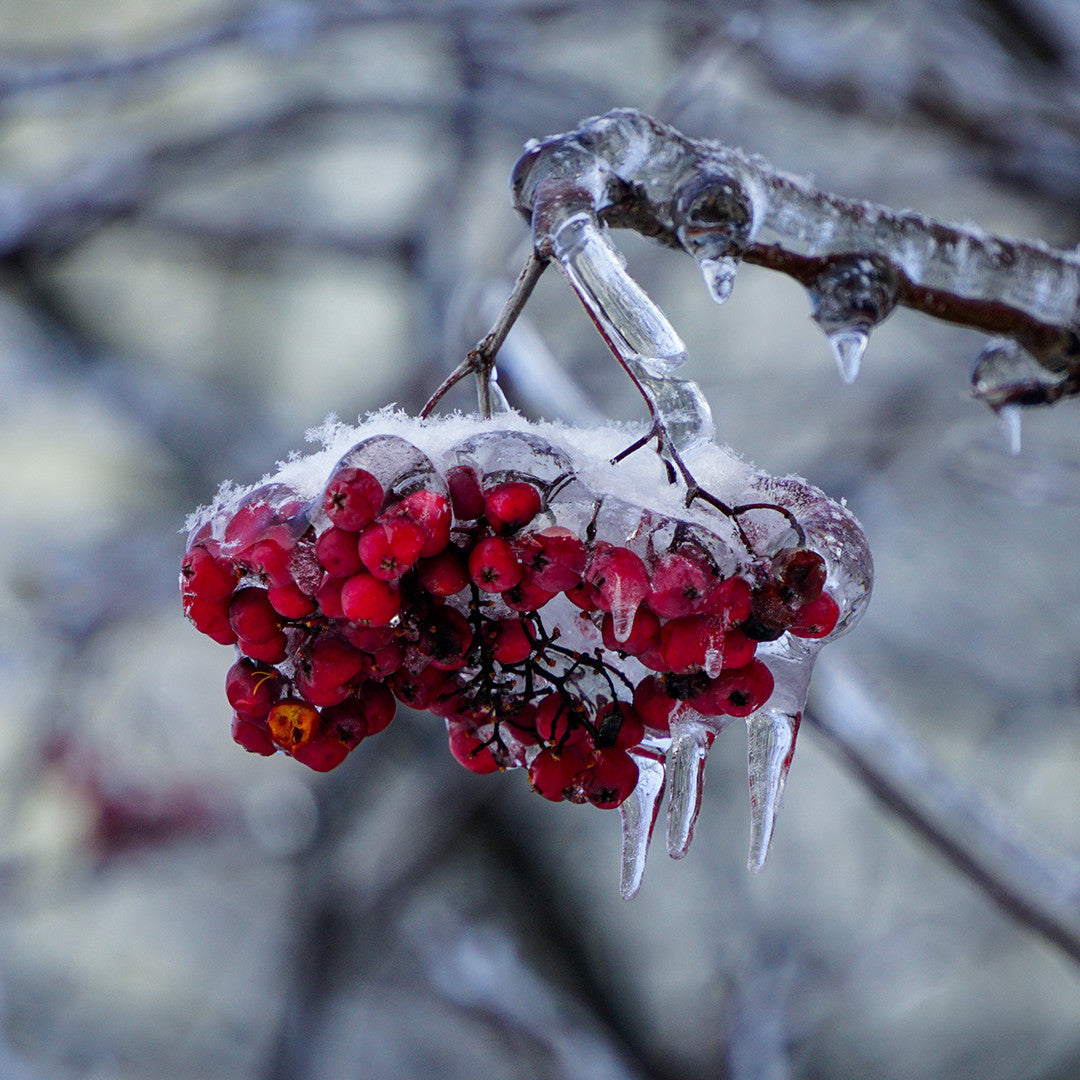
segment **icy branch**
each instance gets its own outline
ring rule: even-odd
[[[778,171],[764,161],[718,143],[691,139],[635,110],[622,109],[585,121],[577,130],[530,144],[514,170],[516,207],[531,220],[537,236],[547,235],[537,222],[546,215],[553,189],[573,190],[600,223],[634,230],[667,246],[684,249],[698,260],[714,300],[725,301],[740,261],[782,271],[808,288],[812,315],[828,336],[845,379],[854,378],[871,329],[899,306],[1004,338],[1024,349],[1054,381],[1038,400],[1018,394],[1020,404],[1043,404],[1080,393],[1080,258],[1037,241],[1016,241],[987,234],[974,227],[945,224],[925,216],[831,195],[801,178]]]

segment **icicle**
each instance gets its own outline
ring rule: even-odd
[[[859,373],[862,359],[869,341],[868,332],[859,329],[849,328],[828,333],[827,338],[834,355],[842,381],[847,385],[853,384]]]
[[[1010,404],[1001,407],[998,413],[999,418],[1002,424],[1009,451],[1013,456],[1018,456],[1021,451],[1022,421],[1023,410],[1019,404]]]
[[[729,298],[733,289],[738,265],[737,260],[730,256],[722,256],[717,258],[703,258],[699,260],[699,266],[705,282],[713,301],[719,305],[724,304]]]
[[[701,802],[704,767],[715,733],[698,720],[689,719],[684,711],[680,719],[672,723],[672,740],[667,762],[670,779],[666,844],[668,854],[673,858],[682,858],[688,852]]]
[[[712,416],[707,401],[693,381],[674,378],[672,373],[686,360],[686,347],[662,312],[627,273],[620,254],[612,247],[592,215],[577,212],[555,227],[553,236],[548,238],[565,275],[615,353],[633,378],[676,449],[682,452],[710,439],[713,433]],[[558,213],[557,207],[541,218],[548,218]]]
[[[792,760],[801,713],[790,714],[779,709],[769,708],[758,712],[747,718],[748,744],[748,775],[751,809],[751,822],[748,867],[752,872],[760,872],[764,867],[768,854],[788,772]]]
[[[635,790],[620,808],[623,834],[620,891],[624,899],[632,899],[639,890],[643,877],[649,845],[665,786],[665,768],[662,756],[657,753],[638,748],[630,752],[638,767],[639,777]]]
[[[747,718],[748,748],[748,776],[751,812],[751,823],[748,866],[751,871],[760,873],[766,862],[787,776],[792,760],[799,724],[805,707],[815,660],[822,646],[822,640],[789,638],[776,643],[776,651],[766,660],[776,682],[768,706]]]
[[[808,286],[812,318],[826,334],[843,381],[850,385],[857,378],[871,329],[885,319],[897,305],[898,289],[895,271],[889,264],[877,257],[861,256],[842,259],[833,263]]]
[[[996,338],[989,341],[977,358],[972,373],[972,395],[986,404],[998,417],[1001,422],[1010,453],[1019,455],[1021,447],[1021,423],[1023,407],[1052,403],[1059,395],[1064,379],[1039,366],[1032,356],[1016,342],[1007,338]]]

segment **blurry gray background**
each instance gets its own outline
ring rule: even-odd
[[[537,799],[520,773],[475,778],[452,761],[438,720],[406,713],[332,775],[320,778],[285,758],[253,759],[231,744],[222,685],[230,654],[184,623],[175,586],[184,516],[227,478],[252,483],[331,410],[346,419],[392,401],[415,410],[487,326],[524,256],[527,230],[510,208],[507,179],[523,143],[618,105],[642,107],[694,134],[734,143],[836,191],[1071,247],[1080,237],[1080,9],[1068,0],[956,0],[912,3],[708,2],[209,0],[0,0],[0,808],[0,1076],[17,1080],[545,1078],[1068,1078],[1080,1074],[1079,881],[1080,437],[1075,403],[1028,416],[1022,455],[1011,459],[994,418],[966,394],[979,336],[900,311],[875,333],[857,384],[843,387],[798,285],[745,267],[725,308],[712,305],[692,260],[619,235],[633,271],[683,334],[725,440],[770,471],[798,472],[850,504],[870,534],[878,569],[876,596],[860,629],[838,646],[830,687],[856,686],[871,704],[863,719],[839,690],[819,695],[820,724],[804,726],[769,866],[759,878],[744,870],[748,818],[743,733],[731,728],[714,747],[694,846],[678,864],[657,843],[638,899],[618,899],[618,815]],[[538,417],[641,416],[641,407],[561,280],[547,274],[506,350],[501,382],[516,406]],[[914,831],[897,812],[926,797],[930,827]],[[863,760],[851,747],[872,727],[884,741]],[[1002,875],[1013,883],[1012,917],[1000,907]]]

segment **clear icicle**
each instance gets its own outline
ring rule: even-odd
[[[1022,437],[1022,424],[1023,408],[1018,404],[1010,404],[1001,407],[998,413],[1004,432],[1009,451],[1012,455],[1017,456],[1021,453]]]
[[[1014,455],[1019,454],[1021,445],[1021,416],[1024,407],[1051,403],[1059,398],[1064,378],[1049,372],[1040,366],[1031,355],[1016,342],[1007,338],[996,338],[989,341],[977,358],[972,373],[972,395],[987,405],[1000,418],[1010,451]]]
[[[701,803],[704,768],[715,733],[699,721],[687,718],[685,714],[672,725],[672,739],[667,762],[670,785],[668,808],[666,845],[668,854],[673,858],[682,858],[688,852]]]
[[[710,647],[706,649],[705,656],[704,670],[707,676],[711,679],[717,678],[723,669],[723,665],[724,653],[722,648]]]
[[[766,863],[787,776],[794,752],[796,737],[808,694],[814,663],[822,645],[821,640],[789,638],[777,644],[776,652],[767,659],[775,681],[774,690],[768,706],[747,718],[748,749],[748,774],[751,820],[748,866],[751,871],[760,872]]]
[[[883,321],[897,305],[898,285],[895,270],[886,262],[874,256],[859,256],[834,262],[808,286],[812,318],[826,334],[843,382],[850,385],[857,378],[871,329]]]
[[[702,258],[698,263],[711,297],[716,304],[722,305],[729,299],[734,285],[738,267],[737,260],[731,256],[723,256],[715,258]]]
[[[643,878],[649,845],[665,786],[665,767],[662,757],[656,753],[640,749],[630,752],[639,769],[638,783],[633,793],[620,807],[623,834],[620,891],[623,899],[631,899],[638,893]]]
[[[827,338],[837,364],[842,381],[849,386],[854,383],[860,371],[862,359],[868,344],[869,333],[861,329],[849,328],[828,333]]]
[[[676,449],[683,452],[713,437],[712,410],[694,382],[673,377],[673,373],[686,361],[686,347],[663,313],[626,272],[622,257],[611,244],[593,216],[580,211],[565,218],[548,238],[561,268],[610,346],[634,380]]]
[[[801,713],[790,714],[779,709],[769,708],[758,712],[747,718],[748,744],[748,774],[751,809],[751,822],[748,867],[752,872],[760,872],[766,863],[787,776],[793,756]]]

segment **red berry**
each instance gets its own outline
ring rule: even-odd
[[[691,699],[690,703],[694,709],[707,715],[745,717],[762,707],[772,695],[774,681],[771,671],[762,661],[755,659],[745,667],[723,672],[705,691]]]
[[[284,632],[278,631],[274,636],[264,641],[250,641],[240,638],[237,643],[237,647],[241,653],[255,660],[262,661],[269,664],[276,664],[281,662],[285,659],[287,654],[288,640]]]
[[[584,741],[588,741],[588,733],[584,725],[588,720],[588,710],[584,702],[561,691],[555,691],[545,697],[536,705],[535,727],[540,739],[558,752],[562,752],[570,744],[579,745]]]
[[[204,599],[200,597],[186,597],[184,603],[185,613],[197,630],[219,643],[225,645],[236,644],[237,636],[231,625],[229,618],[229,598],[215,599]]]
[[[522,663],[532,655],[534,643],[521,619],[507,619],[488,622],[484,628],[485,637],[491,646],[494,659],[500,664],[511,665]]]
[[[233,739],[237,744],[250,752],[265,756],[269,756],[275,753],[277,748],[265,724],[260,724],[238,714],[233,715],[231,733]]]
[[[827,576],[827,566],[823,557],[818,553],[805,548],[793,548],[779,552],[772,560],[772,574],[803,601],[813,600],[820,596],[824,588]]]
[[[684,673],[699,670],[707,670],[716,675],[724,665],[725,634],[722,623],[714,617],[703,615],[692,615],[670,620],[664,625],[660,634],[660,652],[670,671],[674,673]]]
[[[388,626],[399,614],[401,601],[400,593],[394,585],[368,574],[361,573],[347,579],[341,589],[341,606],[345,617],[364,626]]]
[[[612,809],[621,805],[637,786],[639,776],[637,764],[624,750],[612,747],[599,752],[591,766],[577,776],[575,782],[579,795],[599,809]]]
[[[723,665],[725,669],[732,668],[741,668],[747,665],[754,657],[758,642],[748,637],[745,633],[738,629],[728,631],[724,634],[723,657]]]
[[[566,591],[581,582],[587,559],[585,542],[568,529],[560,526],[552,526],[537,532],[519,536],[514,540],[515,554],[524,567],[527,578],[541,587],[555,593]]]
[[[565,590],[564,595],[583,611],[587,613],[600,610],[600,602],[599,593],[595,586],[584,580]]]
[[[273,706],[267,720],[269,730],[275,743],[290,752],[308,742],[316,732],[319,722],[319,714],[317,709],[307,702],[294,699],[286,699]]]
[[[301,619],[313,613],[316,609],[316,600],[304,592],[293,581],[285,584],[270,587],[267,591],[267,597],[274,610],[285,619]]]
[[[245,719],[265,719],[273,705],[281,695],[285,680],[277,670],[272,667],[256,663],[247,658],[240,658],[229,670],[226,676],[226,696],[233,709]]]
[[[269,601],[266,590],[256,587],[246,587],[237,591],[232,598],[229,608],[229,622],[238,637],[246,642],[270,641],[281,631],[281,618]]]
[[[705,599],[701,611],[721,620],[726,629],[740,625],[750,616],[752,607],[752,591],[748,582],[743,577],[733,576],[718,583]]]
[[[386,684],[396,698],[404,704],[416,710],[441,711],[441,706],[448,702],[460,689],[459,685],[453,674],[445,670],[430,666],[414,672],[402,667],[387,678]]]
[[[666,691],[663,683],[655,675],[648,675],[634,688],[633,705],[646,726],[656,731],[667,732],[672,718],[682,707],[682,702],[670,696]]]
[[[450,751],[457,761],[472,772],[480,774],[487,774],[499,771],[502,767],[497,757],[497,749],[494,743],[480,736],[474,726],[467,721],[449,721],[447,726]]]
[[[339,619],[344,617],[344,611],[342,605],[342,590],[346,580],[326,574],[315,593],[314,598],[324,616],[331,619]]]
[[[542,502],[540,494],[536,487],[524,481],[507,481],[488,489],[484,494],[484,514],[495,533],[504,535],[514,532],[530,522],[541,509]]]
[[[364,567],[375,577],[383,581],[396,581],[417,562],[426,543],[426,537],[420,526],[404,517],[380,519],[366,528],[360,536],[358,547],[358,553]]]
[[[500,598],[507,607],[515,611],[525,613],[532,613],[540,610],[558,594],[551,592],[525,577],[518,583],[500,594]]]
[[[291,752],[293,758],[314,771],[321,772],[328,772],[339,766],[349,754],[349,748],[332,736],[320,730],[308,742],[294,748]]]
[[[358,532],[373,521],[380,509],[383,501],[383,488],[373,474],[361,468],[345,467],[337,470],[325,489],[322,503],[324,511],[334,526],[349,531]]]
[[[422,558],[433,558],[446,548],[449,542],[453,517],[449,499],[438,491],[420,490],[411,493],[403,498],[384,515],[384,519],[403,518],[417,526],[423,535],[423,545],[419,553]]]
[[[712,571],[699,560],[681,552],[669,552],[658,560],[653,569],[647,596],[645,602],[652,611],[664,618],[674,618],[688,615],[700,609],[704,597],[711,585],[714,578]]]
[[[534,791],[550,801],[562,801],[572,789],[575,778],[587,767],[587,758],[575,749],[571,748],[568,752],[560,754],[551,749],[543,749],[534,759],[529,768],[530,783]]]
[[[315,555],[320,566],[333,576],[341,578],[346,578],[365,569],[358,548],[360,536],[359,532],[348,531],[331,525],[318,538],[315,545]]]
[[[267,530],[263,538],[251,545],[238,556],[250,570],[263,583],[267,585],[283,584],[293,580],[291,572],[291,562],[296,546],[295,538],[286,525],[272,525]]]
[[[449,469],[446,474],[446,480],[450,495],[454,517],[462,521],[474,521],[484,514],[485,502],[479,478],[475,470],[471,466],[459,465]]]
[[[324,709],[322,713],[322,730],[343,744],[348,750],[352,750],[361,740],[384,730],[394,718],[396,707],[394,696],[384,684],[375,682],[361,684],[355,695],[339,703]]]
[[[839,619],[840,609],[834,598],[827,593],[823,593],[804,604],[797,612],[794,624],[789,627],[789,633],[804,638],[823,638],[834,630]]]
[[[652,611],[643,606],[636,611],[627,640],[619,642],[614,636],[614,620],[611,614],[605,614],[601,624],[602,640],[606,648],[632,656],[641,656],[659,648],[661,639],[661,627],[659,619]]]
[[[627,547],[616,547],[609,544],[599,545],[587,565],[584,578],[596,588],[597,603],[600,609],[611,613],[615,616],[617,633],[620,617],[629,622],[638,607],[649,593],[649,578],[648,571],[640,557]]]
[[[640,713],[633,706],[621,701],[612,701],[599,708],[594,722],[597,732],[595,743],[598,748],[613,747],[623,751],[639,744],[645,736],[645,725]]]
[[[223,547],[234,552],[245,551],[262,538],[265,532],[277,519],[274,509],[259,497],[258,491],[247,497],[251,500],[238,508],[226,525],[224,530]]]
[[[198,597],[207,600],[217,600],[230,596],[236,587],[237,575],[234,567],[223,559],[217,559],[204,545],[196,545],[186,552],[181,564],[181,586],[184,596]]]
[[[464,555],[458,547],[450,545],[431,559],[421,559],[417,565],[418,580],[421,587],[433,596],[440,597],[452,596],[468,586],[469,578],[467,563]]]
[[[297,690],[304,699],[316,706],[329,706],[343,701],[350,693],[350,684],[369,664],[369,657],[337,634],[322,634],[297,652],[295,678]]]
[[[520,582],[523,575],[522,567],[515,558],[510,542],[503,537],[485,537],[478,541],[469,556],[469,571],[472,581],[482,590],[493,593],[502,593]]]

